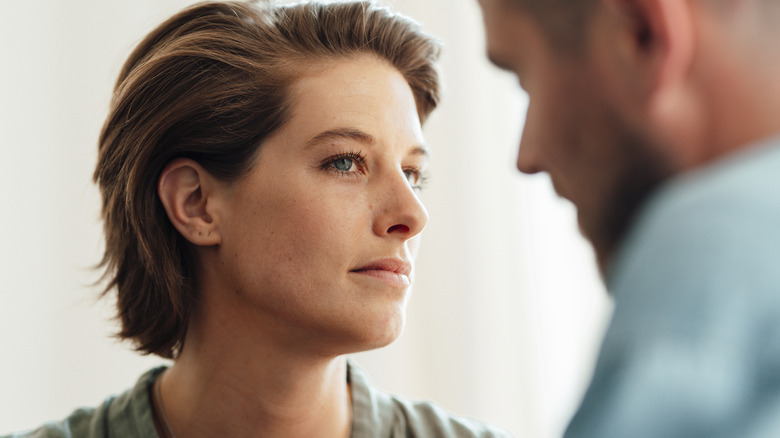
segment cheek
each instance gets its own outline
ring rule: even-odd
[[[541,117],[548,140],[547,148],[552,159],[562,165],[572,167],[570,171],[577,172],[576,167],[581,165],[591,157],[598,156],[597,151],[607,139],[605,135],[610,130],[604,119],[604,109],[598,97],[588,91],[588,84],[575,79],[569,79],[569,86],[562,87],[549,91],[548,105]]]
[[[354,255],[356,245],[364,231],[364,217],[353,203],[347,202],[333,192],[300,190],[295,192],[269,193],[255,196],[256,202],[245,213],[246,220],[241,224],[242,232],[234,237],[241,246],[241,252],[246,256],[243,265],[244,275],[252,276],[260,274],[268,281],[270,276],[294,283],[301,281],[317,282],[321,272],[327,271],[332,275],[334,271],[345,269]]]
[[[553,173],[561,171],[577,152],[578,144],[583,138],[581,113],[571,106],[571,102],[561,95],[550,90],[546,93],[541,93],[529,106],[522,136],[522,147],[527,149],[526,154],[532,156],[544,170]]]

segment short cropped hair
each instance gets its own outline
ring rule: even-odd
[[[579,49],[585,37],[585,27],[588,15],[593,9],[596,0],[502,0],[526,12],[533,18],[555,47],[565,52],[573,52]]]
[[[366,1],[321,4],[314,2],[280,6],[265,2],[228,1],[200,3],[174,15],[144,38],[125,62],[116,84],[109,112],[99,139],[99,156],[94,178],[101,191],[106,248],[100,266],[103,270],[104,296],[116,290],[120,338],[132,341],[139,352],[175,359],[183,346],[190,316],[198,299],[192,247],[173,227],[157,194],[157,183],[163,167],[176,158],[194,159],[216,178],[229,183],[249,173],[263,141],[282,126],[291,115],[291,91],[297,80],[327,62],[367,54],[385,60],[402,74],[413,92],[421,124],[440,102],[440,83],[437,66],[441,44],[409,19]]]

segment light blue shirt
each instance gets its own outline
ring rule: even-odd
[[[614,313],[600,352],[592,381],[581,406],[565,434],[566,438],[598,437],[603,438],[737,438],[780,437],[780,139],[773,139],[728,157],[701,170],[681,176],[658,191],[646,205],[617,253],[606,283],[615,300]]]

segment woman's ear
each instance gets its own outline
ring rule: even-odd
[[[170,162],[163,170],[158,181],[158,194],[172,224],[182,235],[186,239],[194,245],[203,246],[217,245],[221,243],[221,236],[217,222],[211,211],[209,199],[215,192],[216,182],[210,174],[196,162],[190,159],[177,159]]]

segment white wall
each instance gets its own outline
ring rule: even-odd
[[[511,77],[492,68],[484,58],[481,20],[476,0],[395,0],[383,2],[416,18],[446,43],[443,65],[447,86],[443,104],[426,127],[426,137],[433,150],[432,179],[424,197],[431,216],[418,261],[418,274],[405,335],[388,349],[357,355],[379,387],[411,397],[436,400],[453,411],[494,422],[522,437],[558,437],[584,389],[609,305],[595,271],[592,254],[577,232],[572,207],[555,197],[545,176],[521,176],[513,166],[526,100]],[[0,432],[21,429],[64,416],[78,405],[96,405],[105,395],[125,389],[144,370],[163,361],[133,354],[127,345],[112,340],[111,300],[95,301],[98,291],[89,285],[97,276],[90,267],[99,261],[101,239],[98,192],[90,181],[95,162],[97,137],[119,67],[135,43],[156,24],[191,1],[181,0],[41,0],[34,2],[3,2],[0,36],[0,149],[0,229],[4,234],[0,254]]]

